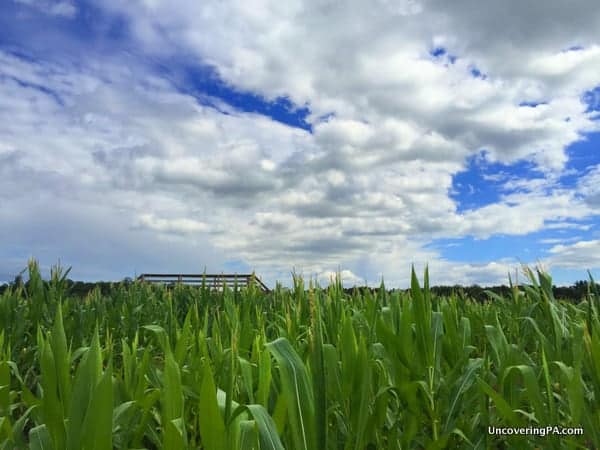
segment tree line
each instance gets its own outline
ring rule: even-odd
[[[504,285],[484,287],[477,285],[464,286],[458,285],[451,286],[431,286],[431,293],[437,296],[450,296],[457,295],[462,298],[468,298],[480,301],[491,300],[490,292],[502,296],[511,296],[511,287]],[[126,278],[119,282],[108,282],[104,281],[94,282],[85,282],[81,281],[67,280],[68,291],[71,296],[76,297],[84,297],[92,291],[97,289],[103,295],[108,295],[115,286],[119,284],[129,284],[134,281],[130,278]],[[553,291],[555,298],[575,302],[579,302],[587,297],[591,285],[589,281],[580,280],[569,286],[553,286]],[[11,286],[15,287],[20,286],[27,286],[28,282],[18,275],[13,282],[6,284],[0,285],[0,295]],[[358,287],[346,288],[343,290],[350,295],[356,291],[363,293],[368,290],[372,293],[376,293],[380,288],[376,288],[363,286],[356,286]]]

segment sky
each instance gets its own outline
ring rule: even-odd
[[[556,284],[568,284],[592,274],[600,280],[600,27],[598,0],[497,1],[387,0],[360,1],[316,0],[163,1],[157,0],[5,0],[0,3],[0,281],[12,281],[33,256],[46,272],[55,263],[72,267],[71,278],[83,280],[117,280],[145,272],[247,272],[253,270],[271,286],[276,280],[289,283],[291,271],[326,282],[338,271],[346,284],[378,284],[383,276],[387,286],[406,287],[412,263],[419,272],[428,264],[432,284],[503,284],[522,264],[539,265],[550,271]]]

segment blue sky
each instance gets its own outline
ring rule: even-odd
[[[561,285],[585,278],[588,269],[600,279],[600,121],[600,42],[595,31],[600,24],[600,12],[583,0],[575,7],[557,1],[542,11],[517,2],[480,8],[477,2],[462,0],[451,7],[437,1],[375,1],[368,9],[362,1],[343,7],[334,2],[197,2],[8,0],[0,5],[0,261],[0,280],[11,280],[32,256],[46,268],[57,261],[73,266],[73,277],[84,279],[118,279],[145,271],[257,271],[269,282],[288,280],[291,269],[327,282],[331,274],[341,270],[346,283],[377,283],[382,275],[390,285],[406,285],[410,264],[429,265],[435,284],[502,283],[519,264],[543,264]]]

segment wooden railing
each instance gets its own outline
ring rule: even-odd
[[[264,292],[269,292],[269,288],[254,274],[167,274],[145,273],[138,276],[138,280],[144,282],[160,283],[165,284],[173,284],[180,283],[194,285],[202,285],[203,281],[208,288],[221,289],[225,285],[232,289],[237,284],[238,288],[248,287],[253,283]]]

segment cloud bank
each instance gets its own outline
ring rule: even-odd
[[[79,61],[59,52],[31,59],[9,49],[0,49],[0,201],[0,238],[6,274],[25,256],[65,257],[89,277],[129,275],[131,270],[214,268],[253,268],[270,280],[287,278],[292,267],[325,280],[339,268],[350,283],[361,279],[376,283],[381,274],[392,283],[405,284],[410,263],[430,264],[434,283],[502,283],[519,260],[511,255],[493,260],[454,261],[430,243],[440,239],[476,238],[485,253],[485,240],[493,236],[528,236],[550,231],[563,232],[579,227],[593,233],[598,223],[600,155],[573,173],[568,147],[600,130],[593,101],[600,64],[600,12],[591,1],[533,3],[512,1],[484,6],[477,2],[389,1],[343,3],[333,0],[306,2],[198,2],[178,0],[170,3],[142,1],[98,3],[95,7],[126,22],[128,45],[137,49],[136,55],[93,52]],[[178,65],[209,67],[231,91],[251,92],[267,104],[286,98],[293,107],[307,109],[308,130],[286,124],[269,115],[245,110],[172,80]],[[529,161],[536,176],[514,174],[502,180],[496,200],[465,209],[454,193],[456,175],[466,170],[471,160],[506,167]],[[538,249],[531,262],[542,258],[554,268],[598,268],[593,235],[551,246],[559,234]],[[35,3],[37,9],[75,21],[83,14],[69,3]],[[158,71],[152,61],[173,61],[173,71]]]

